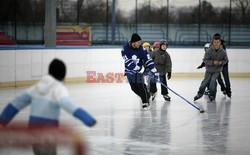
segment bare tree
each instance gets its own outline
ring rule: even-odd
[[[102,16],[106,14],[106,3],[102,0],[92,0],[90,1],[86,1],[81,9],[81,11],[80,18],[81,22],[96,23],[103,23],[107,22],[104,20],[107,19]]]
[[[64,5],[66,3],[67,3],[68,0],[61,0],[60,5],[62,13],[64,17],[64,19],[69,20],[69,18],[65,10]],[[66,1],[67,2],[65,2],[65,1]]]
[[[250,0],[232,0],[232,1],[237,7],[238,8],[240,9],[241,13],[241,24],[245,24],[247,20],[246,18],[247,18],[246,14],[247,16],[247,11],[250,6]]]

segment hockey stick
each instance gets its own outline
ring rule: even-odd
[[[198,110],[199,110],[200,113],[204,113],[204,110],[203,110],[189,101],[180,95],[170,88],[164,84],[160,81],[155,79],[155,80],[163,86],[168,89],[176,95],[183,99],[184,100],[193,107]]]

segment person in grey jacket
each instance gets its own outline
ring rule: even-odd
[[[155,66],[159,74],[160,80],[163,84],[167,85],[166,75],[167,73],[167,78],[170,79],[171,77],[172,67],[172,63],[171,58],[169,54],[166,50],[168,46],[168,42],[166,40],[162,40],[161,42],[160,40],[160,46],[159,50],[154,51],[152,55],[152,59],[154,60]],[[155,98],[157,90],[156,86],[156,82],[153,78],[150,83],[150,93],[152,97],[152,101]],[[161,93],[166,101],[170,101],[171,99],[168,95],[168,89],[163,86],[161,86]]]
[[[217,36],[214,36],[213,38],[212,45],[205,53],[203,60],[206,66],[206,69],[205,76],[199,88],[199,90],[197,94],[194,98],[194,102],[195,101],[202,97],[204,93],[206,87],[209,82],[210,82],[209,87],[210,92],[209,97],[210,101],[216,100],[215,99],[216,95],[216,91],[217,85],[216,80],[218,77],[223,68],[223,64],[224,66],[228,61],[227,53],[226,52],[223,48],[221,44],[221,38]]]

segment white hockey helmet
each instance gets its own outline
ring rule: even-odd
[[[210,47],[210,43],[206,43],[204,46],[204,48],[209,48]]]
[[[210,46],[210,43],[206,43],[204,46],[204,50],[207,51],[207,50]]]

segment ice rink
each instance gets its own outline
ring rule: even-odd
[[[83,108],[94,116],[98,121],[97,125],[92,128],[87,127],[66,112],[62,111],[61,116],[61,122],[69,124],[79,132],[83,134],[88,145],[90,155],[162,155],[170,154],[173,155],[196,154],[215,155],[233,155],[237,154],[244,155],[250,154],[250,121],[249,112],[250,106],[249,102],[250,86],[250,78],[231,78],[232,92],[232,99],[223,95],[218,85],[217,97],[215,102],[211,102],[205,95],[194,103],[203,108],[206,112],[202,114],[179,97],[170,92],[172,102],[165,102],[160,92],[160,88],[158,83],[158,94],[154,102],[152,102],[150,109],[146,111],[141,110],[140,105],[140,99],[131,91],[128,83],[117,83],[107,84],[87,83],[67,84],[71,98]],[[167,82],[171,88],[192,102],[202,80],[202,78],[173,78]],[[0,112],[7,103],[7,102],[27,87],[19,88],[0,88]],[[16,116],[13,122],[18,121],[24,121],[28,120],[29,108],[26,108]]]

